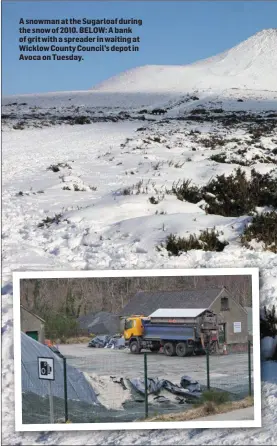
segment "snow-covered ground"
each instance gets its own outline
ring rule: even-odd
[[[143,71],[141,75],[136,74],[137,92],[133,87],[123,93],[117,81],[92,92],[73,92],[3,98],[3,224],[2,228],[3,288],[2,320],[3,346],[3,444],[252,444],[271,444],[272,438],[276,438],[277,376],[276,362],[263,363],[263,427],[258,429],[236,430],[204,430],[88,433],[14,433],[12,318],[12,291],[11,272],[17,270],[70,270],[160,268],[259,267],[261,272],[260,305],[277,303],[277,255],[257,244],[254,249],[243,248],[239,236],[252,218],[248,215],[234,217],[206,214],[201,205],[178,200],[170,191],[174,183],[186,179],[199,186],[205,185],[213,178],[222,173],[228,175],[240,166],[249,175],[252,168],[261,173],[277,174],[276,125],[277,95],[275,82],[276,72],[276,46],[272,49],[277,39],[275,29],[267,34],[214,61],[221,73],[217,80],[223,88],[217,89],[212,79],[209,88],[191,86],[181,94],[167,84],[167,90],[146,94],[152,89],[144,86],[143,82],[153,78]],[[170,233],[186,236],[214,226],[219,231],[221,239],[229,243],[222,252],[195,250],[172,257],[162,246]],[[257,56],[243,68],[244,75],[231,76],[230,68],[248,52],[251,47]],[[251,139],[250,130],[257,125],[257,118],[269,123],[271,127],[264,130],[258,141]],[[84,115],[93,119],[90,124],[66,124],[64,118],[70,114],[74,117]],[[197,107],[207,110],[206,118],[188,119]],[[225,85],[222,79],[227,77],[223,64],[229,69],[229,80],[236,78],[239,83]],[[176,75],[162,72],[163,78],[156,83],[163,85]],[[151,114],[154,107],[163,107],[167,112],[161,117]],[[265,67],[264,57],[271,62],[265,76],[256,66]],[[224,163],[212,160],[213,155],[225,156]],[[205,62],[199,67],[195,66],[202,76]],[[147,112],[140,113],[144,107],[148,108]]]

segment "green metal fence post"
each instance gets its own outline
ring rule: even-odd
[[[147,353],[144,353],[144,375],[145,393],[145,418],[148,418],[148,385],[147,368]]]
[[[252,393],[252,389],[251,372],[251,342],[252,341],[248,340],[248,368],[249,384],[249,395],[250,397]]]
[[[68,420],[68,407],[67,390],[67,368],[66,359],[67,358],[63,357],[64,375],[64,392],[65,410],[65,424]]]
[[[207,389],[210,390],[210,372],[209,355],[209,347],[207,347],[206,350],[206,356],[207,372]]]

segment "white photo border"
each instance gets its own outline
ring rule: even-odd
[[[13,273],[13,292],[14,330],[14,372],[15,394],[15,431],[83,431],[116,430],[139,430],[166,429],[213,428],[242,428],[261,427],[261,381],[260,348],[260,326],[259,303],[259,268],[200,268],[195,269],[123,270],[69,271],[33,271],[23,272],[17,271]],[[21,371],[21,346],[20,313],[20,279],[67,278],[144,277],[167,276],[219,276],[221,275],[251,275],[252,280],[253,342],[253,360],[254,420],[191,421],[167,422],[132,422],[110,423],[83,423],[61,424],[22,424],[22,394]]]

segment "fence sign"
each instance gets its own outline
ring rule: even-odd
[[[54,424],[54,406],[53,397],[52,386],[52,382],[55,378],[54,373],[54,358],[44,357],[38,357],[38,375],[39,379],[46,380],[48,381],[49,395],[49,404],[50,420],[50,424]]]
[[[54,358],[42,357],[38,357],[38,367],[39,379],[52,380],[54,380],[55,379],[54,374]]]
[[[234,322],[234,333],[241,333],[241,322]]]

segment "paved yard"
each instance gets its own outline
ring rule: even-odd
[[[239,420],[237,421],[248,420],[254,420],[254,406],[251,406],[251,407],[240,409],[225,413],[199,418],[193,421],[223,421],[227,420],[230,421],[234,421]]]
[[[129,378],[138,377],[142,377],[144,373],[144,354],[134,355],[127,350],[96,349],[87,347],[87,344],[78,344],[74,345],[63,345],[59,346],[60,351],[68,358],[68,363],[74,366],[80,370],[89,373],[95,373],[99,375],[112,375]],[[161,353],[157,354],[153,353],[148,353],[148,377],[156,377],[165,378],[179,385],[181,376],[187,375],[198,381],[202,384],[206,385],[207,381],[207,371],[206,356],[201,356],[181,358],[177,357],[168,357]],[[234,354],[215,356],[210,356],[210,382],[212,387],[217,387],[237,393],[247,394],[248,388],[248,358],[247,353]]]

